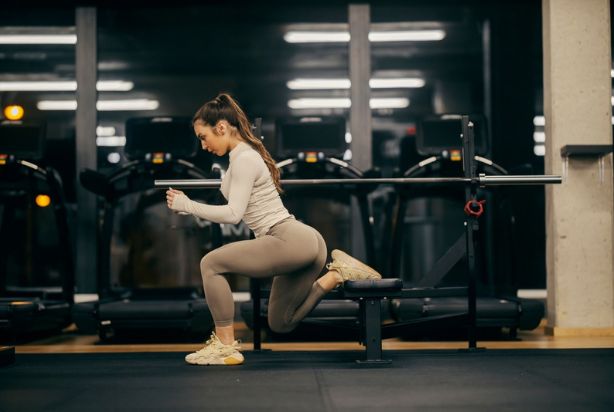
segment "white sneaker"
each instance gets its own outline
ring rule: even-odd
[[[195,365],[238,365],[243,363],[244,358],[240,351],[240,345],[238,341],[234,341],[232,344],[228,345],[223,344],[215,334],[213,331],[210,338],[205,342],[205,346],[200,350],[190,354],[185,357],[186,362]]]
[[[357,280],[378,279],[382,278],[381,274],[372,268],[357,259],[338,249],[334,249],[331,253],[333,260],[332,262],[327,264],[327,268],[330,270],[335,270],[340,274],[344,281],[347,280]]]

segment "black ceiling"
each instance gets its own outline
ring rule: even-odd
[[[136,87],[130,93],[101,93],[102,98],[134,96],[155,98],[162,102],[157,114],[191,114],[200,104],[220,91],[233,92],[252,114],[269,119],[288,114],[287,99],[299,96],[349,96],[348,90],[329,92],[287,90],[286,81],[298,77],[348,77],[348,44],[321,45],[289,44],[283,40],[283,33],[294,24],[345,24],[348,18],[347,1],[287,3],[211,3],[197,6],[194,2],[174,2],[173,8],[159,3],[144,8],[140,2],[90,2],[98,5],[98,39],[99,79],[119,79],[133,81]],[[373,114],[401,122],[432,112],[435,95],[449,84],[461,84],[472,93],[469,110],[480,110],[483,81],[482,24],[493,12],[501,12],[502,8],[534,3],[527,0],[523,2],[501,2],[497,5],[479,1],[454,2],[450,1],[378,2],[371,5],[372,24],[400,24],[404,27],[436,26],[446,30],[446,38],[439,42],[395,43],[374,43],[371,47],[371,68],[374,76],[409,75],[422,77],[427,81],[424,89],[374,90],[373,96],[405,96],[411,99],[410,108],[398,111],[381,111]],[[74,46],[0,46],[0,76],[74,79]],[[10,8],[0,15],[0,28],[30,26],[74,26],[74,7],[44,8],[35,3],[27,7]],[[21,102],[32,107],[39,98],[70,98],[71,93],[0,92],[0,103]],[[106,112],[99,115],[102,120],[121,122],[134,113]],[[75,114],[61,112],[37,113],[32,109],[34,115],[50,118],[69,118]]]

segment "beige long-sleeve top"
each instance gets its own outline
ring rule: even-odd
[[[286,218],[291,216],[283,204],[266,164],[258,152],[245,142],[240,142],[229,154],[229,167],[221,183],[221,191],[228,203],[224,205],[210,205],[190,200],[187,196],[183,195],[176,196],[171,207],[174,210],[186,212],[198,217],[218,223],[226,223],[235,224],[243,220],[254,233],[257,238],[265,235],[274,224]]]

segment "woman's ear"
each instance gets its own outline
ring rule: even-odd
[[[214,129],[217,135],[224,135],[227,130],[227,123],[221,120],[220,121],[219,120],[214,128]]]

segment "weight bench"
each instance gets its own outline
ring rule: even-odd
[[[381,300],[393,298],[411,298],[451,296],[467,296],[467,287],[425,288],[403,288],[403,280],[395,278],[377,280],[365,280],[345,281],[338,296],[342,299],[350,299],[359,301],[359,315],[360,341],[365,347],[365,359],[355,361],[360,364],[374,365],[391,363],[391,360],[382,358],[382,338],[394,336],[394,331],[424,321],[419,319],[412,321],[381,325]],[[467,312],[437,317],[438,319],[430,318],[429,321],[467,319]]]
[[[395,336],[395,332],[412,325],[426,322],[470,320],[467,312],[462,312],[423,319],[419,319],[382,325],[381,318],[381,303],[382,299],[401,298],[449,297],[467,296],[468,287],[446,287],[438,288],[428,287],[404,288],[402,280],[397,278],[387,278],[378,280],[356,280],[345,281],[343,285],[327,295],[324,299],[350,299],[359,302],[359,341],[365,348],[365,358],[355,362],[365,365],[383,365],[391,363],[391,360],[382,358],[382,339]],[[260,302],[261,292],[258,280],[252,279],[251,292],[252,292],[254,345],[255,350],[261,350],[260,329]],[[469,321],[469,327],[476,324]]]

